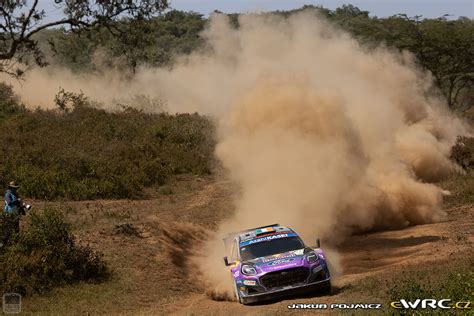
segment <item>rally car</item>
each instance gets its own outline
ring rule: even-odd
[[[224,257],[224,264],[230,267],[231,276],[237,301],[242,304],[247,304],[272,299],[284,295],[312,291],[318,291],[322,293],[329,293],[331,288],[330,275],[326,258],[317,240],[317,245],[313,247],[306,246],[296,232],[289,228],[274,224],[229,234],[223,241],[229,256]]]

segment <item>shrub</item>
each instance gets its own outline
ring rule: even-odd
[[[165,185],[160,187],[159,186],[158,192],[163,195],[169,195],[173,194],[173,191],[171,187],[167,185]]]
[[[0,122],[0,184],[6,185],[12,178],[21,183],[20,194],[30,197],[42,199],[53,199],[64,198],[78,200],[104,198],[142,198],[144,188],[163,186],[175,174],[190,173],[203,175],[210,173],[213,160],[214,141],[213,137],[214,129],[213,124],[208,118],[195,114],[151,114],[129,108],[116,112],[108,112],[98,108],[83,95],[66,92],[62,89],[56,98],[60,111],[44,110],[24,111]]]
[[[460,166],[465,169],[474,169],[474,137],[459,136],[455,144],[451,150],[451,158]]]
[[[122,224],[118,224],[114,226],[113,233],[116,235],[124,235],[137,237],[141,237],[141,235],[138,229],[133,225],[129,223],[126,223]]]
[[[61,211],[54,209],[46,209],[41,213],[32,212],[28,215],[29,223],[21,232],[14,237],[11,244],[3,248],[0,254],[0,292],[7,292],[11,291],[26,295],[44,291],[56,286],[73,283],[81,280],[88,281],[99,280],[106,277],[108,273],[107,266],[101,255],[87,246],[77,244],[71,232],[71,228],[65,221]]]
[[[0,81],[0,121],[4,119],[20,112],[24,111],[24,106],[20,102],[19,98],[15,95],[11,86],[4,83]]]
[[[455,144],[451,150],[451,159],[464,169],[464,172],[456,173],[444,180],[440,183],[443,189],[450,191],[450,195],[444,198],[445,204],[447,206],[455,206],[473,203],[474,201],[474,137],[459,136]]]
[[[65,91],[62,87],[56,95],[54,101],[57,107],[61,110],[67,112],[74,108],[82,106],[87,106],[90,102],[86,96],[82,93],[77,93]]]

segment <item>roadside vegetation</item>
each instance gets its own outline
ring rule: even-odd
[[[458,206],[466,204],[474,204],[474,137],[459,136],[456,144],[452,147],[451,158],[461,169],[446,179],[442,180],[440,184],[444,189],[449,191],[451,194],[444,199],[446,207]]]
[[[459,302],[469,302],[473,300],[474,282],[474,273],[471,266],[455,267],[447,273],[443,273],[441,277],[430,277],[430,271],[422,271],[417,273],[413,273],[409,276],[400,277],[392,281],[388,291],[391,301],[397,301],[401,298],[413,302],[417,299],[422,299],[426,298],[435,299],[450,299],[452,303]]]
[[[459,302],[468,302],[473,300],[473,295],[474,275],[473,271],[474,263],[471,258],[454,258],[446,262],[441,262],[435,265],[419,266],[393,274],[394,275],[381,274],[362,279],[356,286],[350,285],[342,289],[342,293],[341,300],[345,300],[357,302],[375,302],[382,303],[382,311],[388,315],[444,315],[450,313],[444,310],[421,309],[420,306],[414,310],[408,309],[395,309],[389,305],[392,302],[400,302],[400,298],[406,301],[415,303],[417,299],[421,300],[426,299],[437,299],[435,300],[447,299],[451,300],[451,304]],[[462,315],[469,315],[472,309],[472,305],[469,309],[454,309],[451,314]],[[360,310],[355,312],[351,310],[350,314],[359,315],[366,315],[367,311]],[[463,303],[461,307],[466,306]]]
[[[0,182],[4,187],[12,178],[21,183],[20,194],[32,198],[51,200],[63,198],[77,200],[105,198],[145,198],[144,188],[160,187],[166,184],[172,175],[187,173],[199,175],[209,174],[213,163],[213,124],[209,119],[197,114],[179,114],[173,115],[165,113],[151,114],[130,108],[115,112],[108,112],[99,108],[84,96],[62,91],[56,97],[57,110],[25,110],[19,103],[8,86],[0,84],[0,93],[7,96],[0,105],[0,177]],[[164,187],[160,190],[169,194],[171,189]]]
[[[34,211],[28,215],[26,223],[20,233],[14,235],[10,243],[0,248],[0,293],[14,292],[24,295],[30,295],[43,292],[57,286],[86,281],[96,282],[107,278],[109,272],[107,265],[100,254],[87,246],[76,243],[75,238],[71,231],[71,227],[66,221],[59,209],[46,208],[43,212]],[[7,224],[6,216],[2,215],[0,222],[0,229]]]

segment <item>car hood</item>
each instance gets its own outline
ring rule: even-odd
[[[250,260],[247,262],[254,264],[257,268],[258,273],[275,271],[288,268],[295,267],[303,266],[305,263],[304,249],[296,250],[264,257],[262,257]]]

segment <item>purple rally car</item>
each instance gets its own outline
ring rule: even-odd
[[[231,273],[237,301],[243,304],[247,304],[270,299],[286,294],[294,294],[302,292],[317,291],[324,293],[329,293],[331,288],[330,277],[326,258],[317,240],[317,247],[307,247],[299,236],[291,229],[277,224],[273,224],[230,234],[223,240],[230,257],[224,257],[225,265],[231,267]]]

